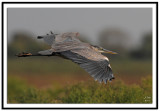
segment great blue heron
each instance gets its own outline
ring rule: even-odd
[[[40,36],[36,37],[39,39],[43,39],[47,44],[51,46],[51,49],[40,51],[36,54],[26,53],[21,53],[17,55],[18,57],[35,56],[59,56],[70,60],[77,64],[82,68],[88,72],[94,79],[99,81],[101,83],[102,81],[106,84],[108,80],[110,81],[114,78],[111,67],[109,63],[109,59],[105,56],[100,53],[104,53],[117,54],[116,52],[110,51],[103,48],[99,46],[92,45],[88,43],[83,42],[78,39],[79,33],[77,32],[69,32],[61,34],[55,34],[51,32],[51,34]]]

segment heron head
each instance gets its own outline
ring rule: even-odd
[[[104,53],[114,54],[118,54],[118,53],[102,48],[104,47],[92,45],[97,52]]]

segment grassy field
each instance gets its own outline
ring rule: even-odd
[[[52,87],[44,89],[38,88],[36,88],[32,86],[27,84],[26,82],[19,79],[15,77],[9,77],[8,80],[8,103],[152,103],[152,81],[150,77],[148,77],[142,80],[142,82],[138,85],[127,85],[125,84],[121,81],[116,81],[112,84],[106,84],[108,85],[98,83],[93,81],[85,81],[70,85],[60,85],[56,84],[52,85]],[[148,99],[145,98],[150,98]]]
[[[93,80],[93,78],[86,72],[77,65],[67,60],[61,59],[57,57],[46,57],[45,59],[39,58],[20,58],[8,59],[8,103],[152,103],[152,62],[150,61],[120,60],[110,61],[116,79],[111,82],[109,82],[105,85],[106,84],[101,84]]]

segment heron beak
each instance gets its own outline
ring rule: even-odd
[[[114,54],[119,54],[117,53],[109,50],[103,49],[103,50],[102,54],[103,53]]]

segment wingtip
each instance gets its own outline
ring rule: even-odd
[[[42,36],[38,36],[37,39],[42,39],[43,37]]]
[[[108,80],[111,81],[116,78],[114,77],[113,77]]]

